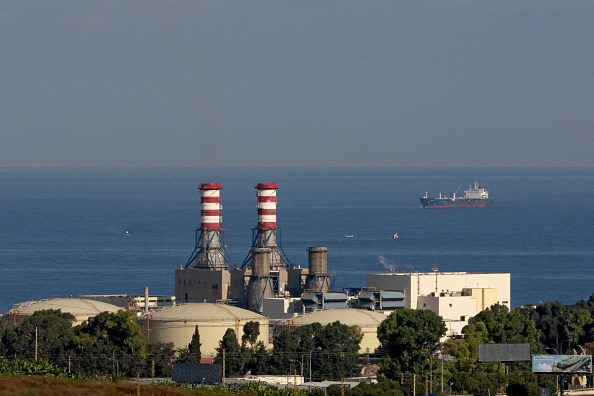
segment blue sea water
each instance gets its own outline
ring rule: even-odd
[[[257,223],[255,184],[262,182],[279,183],[278,225],[281,229],[281,244],[293,264],[307,265],[307,247],[324,246],[329,248],[328,265],[334,276],[334,289],[366,286],[367,274],[391,271],[430,271],[434,265],[441,271],[511,272],[512,306],[556,300],[571,304],[590,297],[594,291],[594,169],[233,169],[0,169],[0,312],[8,311],[13,304],[30,300],[85,294],[143,293],[144,286],[148,286],[151,294],[174,294],[174,270],[191,256],[200,219],[198,184],[208,182],[222,183],[224,237],[229,258],[237,265],[241,265],[251,246],[251,231]],[[423,210],[418,198],[426,192],[451,194],[462,183],[461,191],[476,179],[495,197],[493,207],[485,209]],[[389,239],[396,231],[400,237],[397,241]]]

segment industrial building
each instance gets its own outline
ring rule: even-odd
[[[433,272],[399,273],[368,274],[368,286],[373,287],[378,290],[402,290],[405,295],[404,304],[406,308],[415,309],[426,309],[430,310],[443,318],[448,330],[447,336],[459,336],[463,327],[468,324],[468,319],[495,304],[500,304],[511,308],[510,297],[510,273],[439,272],[434,267]]]
[[[143,316],[141,320],[141,326],[150,341],[169,343],[173,343],[175,348],[188,347],[197,325],[199,329],[202,359],[209,360],[216,355],[216,348],[226,332],[229,328],[234,330],[240,344],[244,325],[251,320],[259,323],[260,334],[258,340],[269,346],[269,318],[254,312],[240,308],[223,304],[203,303],[189,303],[162,309]]]
[[[249,309],[255,312],[264,313],[265,300],[277,298],[298,297],[306,290],[317,292],[325,292],[329,291],[330,275],[327,270],[327,247],[309,247],[309,268],[302,268],[292,265],[282,248],[280,230],[277,226],[276,217],[277,193],[278,185],[274,183],[259,183],[256,187],[258,224],[252,231],[252,245],[246,258],[239,268],[228,260],[224,245],[224,228],[222,224],[221,185],[217,183],[200,184],[201,226],[196,232],[195,249],[186,265],[177,269],[175,275],[175,298],[178,303],[193,302],[221,302]]]
[[[256,185],[257,211],[257,225],[252,231],[252,243],[247,256],[241,266],[236,266],[228,260],[224,246],[224,229],[222,225],[221,184],[215,183],[200,184],[201,224],[196,233],[196,243],[194,251],[186,265],[175,271],[176,290],[175,297],[178,303],[191,302],[220,302],[248,309],[276,320],[289,319],[295,316],[322,310],[357,308],[389,312],[398,308],[428,309],[443,317],[448,329],[448,336],[460,335],[469,318],[496,303],[510,307],[510,273],[498,273],[438,272],[436,267],[432,272],[369,274],[367,285],[355,297],[350,297],[344,292],[331,290],[331,275],[328,271],[327,258],[328,250],[325,246],[308,247],[308,268],[302,268],[292,265],[282,248],[280,230],[277,226],[276,210],[278,201],[276,183],[260,183]],[[349,315],[342,315],[343,321]]]

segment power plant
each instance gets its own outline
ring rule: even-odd
[[[220,302],[245,308],[258,313],[264,313],[264,300],[278,298],[300,298],[304,292],[317,294],[330,292],[331,277],[327,269],[327,247],[312,247],[308,249],[309,265],[307,269],[292,265],[281,246],[281,231],[277,226],[276,210],[278,201],[277,196],[278,185],[274,183],[260,183],[256,185],[257,209],[257,225],[252,231],[252,242],[243,264],[238,268],[227,258],[223,237],[221,195],[222,185],[217,183],[200,184],[201,210],[201,219],[200,228],[196,230],[196,242],[194,250],[186,265],[177,269],[175,277],[175,295],[177,303],[192,302],[202,302],[211,303]]]
[[[257,225],[252,230],[251,246],[246,243],[248,253],[241,266],[234,265],[227,255],[222,220],[222,185],[218,183],[203,183],[198,186],[200,198],[200,226],[196,229],[194,249],[187,262],[175,270],[175,296],[149,296],[146,287],[144,296],[126,295],[88,295],[83,299],[57,299],[34,303],[22,303],[12,310],[14,323],[39,310],[49,307],[71,313],[81,322],[99,310],[115,312],[121,307],[134,310],[143,308],[142,323],[148,339],[174,343],[178,349],[190,343],[195,326],[199,326],[205,350],[214,357],[218,343],[228,328],[233,328],[238,336],[244,324],[251,321],[260,322],[261,340],[266,343],[274,326],[296,327],[316,322],[327,324],[338,320],[343,324],[358,325],[365,334],[361,352],[372,350],[380,346],[376,336],[377,328],[385,315],[398,308],[427,309],[442,317],[448,329],[448,337],[459,336],[470,317],[496,303],[511,307],[510,273],[439,272],[435,266],[432,272],[398,272],[367,274],[367,287],[350,289],[350,292],[332,290],[332,274],[328,270],[328,248],[324,246],[307,247],[308,268],[302,268],[289,260],[282,247],[280,230],[277,226],[278,185],[274,183],[260,183],[256,185],[257,211]]]

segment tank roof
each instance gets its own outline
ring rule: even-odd
[[[170,307],[151,313],[151,320],[170,321],[186,320],[195,321],[209,321],[232,320],[252,320],[257,321],[269,319],[264,316],[248,310],[229,305],[212,303],[186,303]]]
[[[37,311],[53,309],[56,310],[60,310],[64,313],[69,313],[75,316],[94,316],[105,311],[114,313],[123,308],[103,302],[86,299],[74,298],[56,298],[45,300],[24,302],[14,306],[13,311],[16,311],[20,314],[32,314]]]
[[[357,325],[361,327],[376,327],[388,317],[384,313],[366,310],[354,309],[327,309],[325,310],[320,310],[297,317],[293,318],[293,325],[297,326],[306,325],[317,322],[324,326],[338,321],[349,326]]]

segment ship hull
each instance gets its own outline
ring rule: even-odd
[[[454,199],[448,198],[424,198],[424,197],[420,199],[423,208],[430,209],[443,209],[466,208],[486,208],[491,206],[493,199],[491,198],[476,199],[468,198],[458,198]]]

